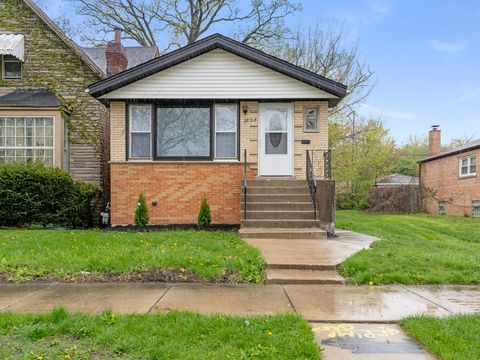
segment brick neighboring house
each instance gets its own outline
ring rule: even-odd
[[[328,158],[328,110],[346,95],[346,86],[281,60],[221,35],[216,34],[89,86],[89,93],[110,108],[111,221],[113,225],[132,223],[139,193],[146,193],[151,224],[173,224],[196,223],[201,200],[204,195],[210,203],[213,223],[239,224],[246,213],[243,225],[273,227],[318,227],[309,188],[313,188],[313,172],[318,182],[325,178],[325,162]],[[247,179],[247,210],[241,213],[241,206],[245,206],[242,187],[244,175]],[[322,195],[320,202],[327,201]]]
[[[433,190],[433,196],[428,196],[425,204],[428,212],[432,214],[444,214],[458,216],[465,216],[480,217],[480,180],[477,173],[477,159],[480,158],[480,139],[446,151],[442,151],[441,142],[441,131],[435,126],[429,133],[429,157],[420,161],[420,182],[422,186]]]
[[[51,165],[57,166],[69,171],[75,178],[94,184],[108,190],[108,161],[109,157],[108,144],[109,137],[108,120],[108,108],[85,92],[85,88],[90,84],[105,78],[113,73],[135,66],[158,55],[156,48],[124,48],[120,41],[120,32],[116,30],[116,39],[103,48],[81,48],[57,27],[44,12],[30,0],[0,0],[0,164],[16,161],[40,159]],[[109,191],[104,191],[106,197]],[[106,56],[110,52],[112,56]]]

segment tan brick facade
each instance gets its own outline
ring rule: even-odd
[[[119,161],[126,161],[126,106],[125,102],[121,101],[112,101],[110,104],[110,159],[112,162]]]
[[[126,114],[127,108],[124,101],[112,101],[110,105],[111,187],[111,224],[129,224],[133,222],[136,203],[140,192],[145,193],[150,211],[150,224],[175,224],[196,223],[202,195],[206,196],[212,211],[212,222],[223,224],[240,224],[240,211],[241,181],[244,175],[243,152],[247,148],[248,172],[249,179],[257,176],[258,147],[258,101],[240,101],[240,161],[231,162],[203,161],[172,162],[168,161],[126,161]],[[320,152],[328,148],[328,103],[324,101],[296,101],[294,105],[294,150],[295,178],[305,179],[305,153],[307,149],[320,150],[314,154],[318,161],[314,161],[317,178],[323,179],[323,156]],[[306,106],[318,106],[319,132],[304,132],[304,114]],[[310,144],[301,144],[302,139],[310,140]],[[248,107],[248,112],[243,112],[244,104]],[[156,206],[152,205],[153,200],[157,202]]]
[[[426,197],[426,207],[428,212],[432,214],[438,214],[439,201],[445,201],[447,215],[462,216],[471,216],[472,201],[476,200],[480,200],[480,179],[477,170],[477,175],[463,178],[459,177],[459,159],[466,156],[476,154],[478,160],[480,157],[480,149],[475,150],[430,161],[421,164],[421,182],[422,186],[427,188],[434,192]]]

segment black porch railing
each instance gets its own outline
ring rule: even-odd
[[[323,168],[323,178],[327,180],[331,179],[332,175],[331,167],[332,159],[332,155],[331,150],[313,149],[308,150],[310,155],[310,159],[313,167],[318,169]],[[318,172],[316,176],[319,176]]]
[[[306,177],[313,207],[314,211],[313,217],[314,215],[314,220],[318,219],[317,218],[317,201],[316,196],[317,188],[317,184],[315,179],[314,170],[312,159],[310,154],[310,150],[306,150]]]
[[[243,194],[244,216],[244,220],[248,219],[247,218],[247,149],[244,149],[244,171]]]

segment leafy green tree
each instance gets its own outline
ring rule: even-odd
[[[201,207],[199,213],[197,221],[199,226],[206,226],[210,225],[211,221],[211,214],[210,207],[205,196],[202,199]]]
[[[148,210],[146,202],[145,196],[142,192],[139,196],[135,212],[135,225],[140,226],[145,226],[148,224],[149,220]]]
[[[402,146],[398,149],[397,154],[397,160],[392,168],[391,172],[405,175],[414,176],[419,176],[419,168],[418,161],[428,156],[428,139],[426,136],[422,137],[414,136],[410,136],[408,141]]]
[[[368,191],[379,177],[389,172],[396,159],[396,152],[395,143],[381,121],[372,119],[356,119],[335,117],[331,123],[329,130],[330,134],[330,147],[332,151],[332,177],[337,181],[337,203],[339,208],[349,209],[365,207]]]

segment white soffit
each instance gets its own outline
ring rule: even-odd
[[[24,35],[14,34],[0,34],[0,55],[11,55],[15,57],[23,62],[25,60],[24,55]]]

